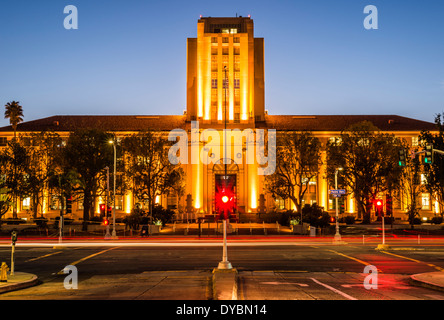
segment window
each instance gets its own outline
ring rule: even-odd
[[[31,200],[30,197],[26,197],[28,198],[24,198],[22,201],[22,209],[25,210],[29,210],[31,208],[30,203]]]
[[[227,28],[224,28],[220,31],[223,31],[220,33],[225,33],[226,34],[230,32],[231,31]]]
[[[231,34],[237,34],[238,31],[237,28],[231,28],[230,31]]]
[[[240,55],[240,47],[234,47],[233,50],[233,54],[236,55]]]
[[[228,55],[229,53],[229,49],[227,48],[222,48],[222,54],[224,55]]]
[[[419,146],[419,141],[418,137],[412,137],[412,146],[414,147]]]
[[[240,43],[240,37],[234,37],[233,42],[236,43]]]
[[[223,37],[222,39],[222,43],[228,43],[229,42],[229,38],[227,37]]]
[[[426,193],[423,193],[422,196],[422,210],[431,210],[430,203],[430,194]]]
[[[280,210],[285,209],[285,202],[283,198],[282,200],[282,198],[278,196],[275,200],[275,205],[276,209]]]
[[[218,38],[216,37],[212,37],[211,40],[212,43],[217,43],[218,42]]]
[[[0,137],[0,146],[7,146],[7,137]]]
[[[115,207],[116,205],[115,209],[118,210],[123,210],[123,196],[121,195],[116,195],[116,200]]]
[[[239,89],[240,87],[240,79],[234,79],[234,88]]]
[[[212,89],[217,89],[217,85],[218,83],[217,79],[212,79],[211,82]]]
[[[50,199],[50,209],[53,210],[61,210],[61,205],[59,199],[59,195],[52,195]]]
[[[211,49],[211,55],[217,55],[218,53],[218,48],[216,47],[212,48]]]

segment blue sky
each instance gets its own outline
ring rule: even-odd
[[[24,109],[25,121],[60,114],[106,114],[115,115],[148,114],[182,114],[186,104],[186,38],[195,36],[199,16],[223,16],[250,15],[255,24],[255,36],[265,38],[265,71],[266,107],[271,114],[395,114],[430,121],[438,114],[444,111],[444,2],[433,0],[414,1],[374,0],[236,1],[226,0],[222,1],[60,0],[36,1],[13,0],[0,2],[0,102],[2,106],[12,100],[19,100]],[[65,30],[62,24],[66,15],[62,12],[66,5],[75,5],[78,10],[79,30]],[[367,15],[363,12],[365,5],[375,5],[378,10],[378,30],[366,30],[362,24]],[[0,126],[9,125],[1,112]]]

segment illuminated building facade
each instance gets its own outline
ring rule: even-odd
[[[129,116],[55,116],[22,123],[17,126],[18,135],[24,135],[45,130],[51,130],[66,138],[73,129],[81,127],[97,128],[112,132],[121,137],[143,130],[161,131],[166,137],[173,130],[183,130],[187,136],[187,161],[180,164],[185,171],[186,187],[185,196],[179,197],[165,194],[156,200],[164,206],[183,210],[187,205],[187,195],[191,196],[194,217],[213,213],[216,209],[215,195],[224,181],[228,181],[232,188],[239,214],[257,214],[259,197],[265,198],[266,211],[294,209],[289,200],[275,199],[265,189],[263,175],[259,174],[258,159],[250,154],[249,142],[257,148],[259,133],[261,129],[266,136],[272,129],[280,133],[309,130],[322,141],[324,148],[328,140],[338,137],[344,129],[352,124],[366,120],[371,122],[382,131],[404,138],[413,145],[418,143],[418,136],[422,130],[435,131],[435,125],[431,123],[394,115],[317,115],[309,116],[287,115],[269,115],[265,108],[264,39],[254,37],[253,21],[250,17],[220,18],[202,17],[197,22],[197,38],[187,38],[187,111],[182,115],[173,116],[153,115]],[[326,153],[325,148],[321,155],[324,162],[317,177],[310,182],[304,201],[308,204],[317,203],[327,211],[334,212],[334,198],[329,196],[328,190],[334,187],[328,185],[325,172]],[[116,210],[118,218],[130,213],[136,204],[145,205],[128,193],[116,196]],[[48,217],[56,217],[59,213],[60,207],[55,196],[47,193],[41,212]],[[421,215],[431,217],[435,214],[434,202],[430,194],[423,194],[421,200]],[[0,147],[13,137],[12,127],[0,127]],[[345,203],[346,215],[355,215],[357,210],[353,198],[347,195]],[[21,199],[18,208],[19,216],[28,217],[29,199]],[[406,219],[404,204],[393,202],[395,217]],[[73,201],[73,218],[82,217],[82,203]],[[222,133],[225,128],[241,135],[243,140],[237,140]],[[99,213],[99,205],[103,199],[96,199],[95,211]],[[210,140],[208,133],[213,134]]]

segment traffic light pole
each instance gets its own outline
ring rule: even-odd
[[[218,269],[232,269],[232,265],[227,258],[227,219],[228,214],[227,209],[224,209],[223,230],[223,252],[222,261],[218,265]],[[224,164],[225,168],[224,183],[224,187],[227,188],[227,160],[226,143],[227,145],[226,137],[227,121],[226,116],[227,94],[227,89],[228,85],[227,76],[227,70],[225,65],[224,69],[225,75],[224,87],[225,91],[225,97],[224,120]]]
[[[338,219],[339,221],[338,212],[338,196],[339,196],[338,194],[335,198],[336,208],[336,233],[334,237],[335,242],[336,241],[340,241],[341,239],[341,237],[339,229],[339,224]],[[335,172],[335,187],[336,191],[338,188],[337,183],[337,179],[338,171],[341,169],[337,168]]]

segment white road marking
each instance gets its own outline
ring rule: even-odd
[[[358,300],[358,299],[351,296],[339,290],[332,287],[317,280],[313,278],[311,278],[315,283],[319,284],[332,291],[350,300]]]

